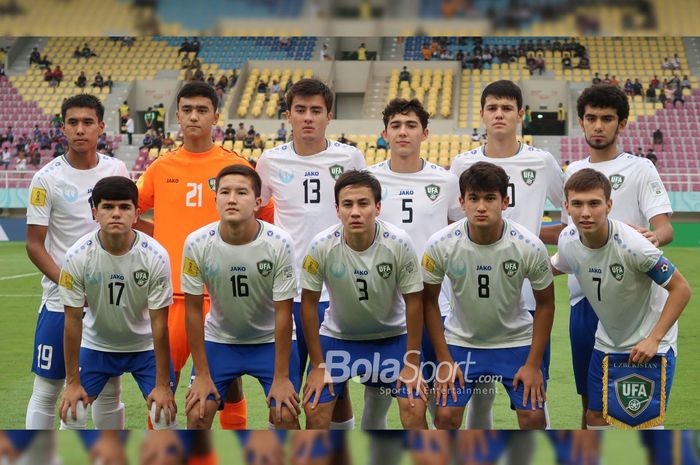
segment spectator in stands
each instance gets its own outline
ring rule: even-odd
[[[657,156],[656,156],[654,148],[652,147],[653,148],[649,148],[647,154],[646,153],[646,158],[650,160],[655,166],[658,160]]]
[[[280,98],[278,104],[277,115],[277,119],[279,119],[286,113],[287,109],[286,99],[284,98]],[[288,81],[291,82],[291,81],[292,80]]]
[[[602,82],[603,84],[610,85],[611,81],[608,73],[607,72],[602,80]]]
[[[455,60],[461,62],[459,63],[463,62],[465,55],[462,49],[459,49],[457,53],[455,55]]]
[[[276,135],[275,141],[280,141],[285,142],[287,137],[287,130],[284,123],[281,123],[280,129],[279,127],[277,131],[277,137]]]
[[[454,56],[452,52],[448,49],[443,48],[440,54],[440,59],[446,61],[450,61],[454,60]]]
[[[238,77],[236,70],[232,70],[231,74],[228,80],[228,82],[229,88],[233,88],[235,85],[237,81]],[[291,79],[288,81],[291,82]]]
[[[590,60],[587,55],[584,55],[580,57],[580,58],[578,66],[579,69],[590,69]]]
[[[623,89],[626,95],[630,96],[634,95],[634,87],[632,81],[628,77],[625,82]]]
[[[134,124],[135,126],[134,121],[132,117],[127,113],[126,118],[125,127],[128,139],[128,143],[130,146],[133,144]]]
[[[610,85],[617,87],[618,87],[619,83],[620,82],[616,79],[616,75],[612,75],[612,78],[610,80]]]
[[[186,82],[193,81],[194,79],[194,72],[193,68],[189,67],[191,68],[187,68],[184,75],[184,81]]]
[[[157,115],[153,108],[149,106],[146,111],[144,115],[144,122],[148,130],[152,129]]]
[[[658,79],[657,75],[654,75],[650,81],[649,83],[649,87],[655,89],[656,89],[660,86],[660,82]]]
[[[599,76],[599,73],[597,72],[595,73],[594,74],[594,78],[593,76],[592,83],[593,85],[597,85],[601,83],[602,82]],[[628,80],[629,82],[629,79]],[[630,83],[631,85],[631,82]]]
[[[270,89],[271,96],[273,94],[279,94],[280,92],[280,86],[277,80],[273,80]]]
[[[662,88],[658,96],[658,101],[663,105],[661,106],[665,108],[666,103],[668,100],[667,88],[665,87],[663,88]]]
[[[243,140],[243,147],[247,149],[253,149],[254,147],[255,137],[255,133],[251,134],[249,131],[245,136]]]
[[[232,123],[229,123],[224,133],[224,137],[223,140],[226,141],[235,141],[236,132],[234,128]]]
[[[424,43],[421,49],[421,55],[425,61],[430,61],[432,58],[432,53],[430,47],[427,43]]]
[[[665,69],[672,69],[672,65],[671,62],[667,56],[666,58],[665,56],[664,61],[662,64],[662,68]]]
[[[291,45],[290,38],[287,36],[280,36],[278,40],[278,45],[281,49],[285,49],[289,47]]]
[[[677,70],[681,68],[681,66],[680,59],[678,54],[674,54],[674,56],[670,62],[671,66],[671,67],[673,70]]]
[[[362,61],[366,61],[367,59],[367,51],[366,47],[364,43],[361,43],[358,48],[357,51],[357,60]]]
[[[95,57],[98,55],[92,51],[88,44],[89,43],[85,43],[81,52],[82,57],[83,57],[88,61],[90,57]]]
[[[255,135],[257,131],[255,130],[254,125],[250,125],[250,126],[246,134],[247,135],[255,136],[253,135]]]
[[[236,140],[238,140],[243,141],[246,135],[246,131],[243,122],[240,122],[238,128],[236,132]]]
[[[191,51],[194,52],[194,56],[197,57],[200,51],[201,45],[201,44],[197,37],[194,37],[191,43]]]
[[[15,165],[15,170],[21,171],[25,171],[29,168],[27,166],[27,162],[26,153],[22,150],[17,152],[17,155]]]
[[[260,133],[256,133],[253,143],[253,148],[262,149],[264,148],[264,141],[261,136]]]
[[[87,82],[87,78],[84,71],[81,71],[76,81],[75,80],[75,85],[82,89],[86,88]]]
[[[476,69],[481,70],[482,68],[483,63],[480,54],[474,54],[472,58],[472,69]]]
[[[191,46],[187,38],[185,38],[181,44],[180,48],[178,50],[178,56],[179,58],[182,53],[184,53],[186,58],[188,54],[191,50]]]
[[[33,143],[29,144],[27,152],[28,152],[27,159],[28,157],[29,164],[37,168],[41,165],[41,154],[39,150],[39,144],[35,142],[31,142]]]
[[[210,73],[206,80],[206,82],[209,86],[214,87],[215,85],[215,78],[213,74],[211,73]]]
[[[341,133],[341,137],[338,138],[338,142],[349,145],[355,147],[357,146],[357,143],[347,138],[344,133]]]
[[[126,122],[128,116],[130,112],[130,108],[128,104],[128,101],[124,100],[122,105],[118,106],[118,111],[120,119],[120,126],[123,126]],[[125,129],[121,132],[125,132]]]
[[[216,84],[216,88],[220,88],[224,93],[228,87],[228,83],[229,81],[226,75],[222,74]]]
[[[643,94],[643,87],[638,78],[635,78],[633,85],[633,92],[635,96],[642,96]]]
[[[38,65],[40,61],[41,57],[40,52],[39,52],[37,47],[34,47],[31,52],[29,56],[29,65],[36,64]]]
[[[104,88],[104,79],[100,71],[97,71],[92,83],[92,87],[96,87],[100,89]]]
[[[166,137],[163,138],[162,143],[162,147],[168,149],[173,149],[175,145],[175,141],[172,136],[170,132],[168,132],[166,136]]]
[[[657,130],[653,132],[652,137],[654,146],[655,145],[663,145],[663,132],[659,129],[661,128],[657,128]]]
[[[52,63],[48,58],[47,55],[44,55],[40,60],[38,64],[38,67],[41,69],[45,69],[49,67]]]
[[[691,84],[689,80],[687,75],[683,75],[683,78],[680,83],[681,88],[683,89],[688,88],[686,89],[691,89]]]
[[[73,53],[73,58],[76,58],[79,62],[79,60],[82,56],[81,50],[79,46],[76,46],[76,48]]]
[[[534,66],[530,71],[531,75],[533,74],[535,70],[538,70],[540,76],[541,75],[545,72],[545,60],[543,56],[536,56],[534,62]]]
[[[532,120],[531,110],[528,104],[527,106],[526,104],[523,115],[522,128],[522,135],[525,135],[530,133],[530,129]],[[483,134],[486,135],[486,133]]]
[[[191,62],[190,58],[186,55],[185,54],[181,60],[181,69],[190,69],[191,67]]]
[[[138,150],[146,149],[150,150],[153,144],[153,139],[152,134],[154,133],[150,130],[148,130],[145,134],[142,142],[142,146]]]
[[[7,125],[7,130],[3,136],[2,141],[3,142],[9,142],[11,145],[14,141],[14,135],[13,128],[10,124],[8,127]]]
[[[113,89],[114,82],[111,75],[108,75],[107,79],[104,82],[104,86],[108,88],[110,94],[112,91],[112,87]]]
[[[2,155],[0,159],[0,163],[4,166],[4,170],[8,170],[12,159],[12,155],[10,151],[8,146],[3,146],[2,153]]]
[[[645,93],[646,95],[646,101],[651,103],[655,103],[656,101],[656,93],[655,88],[649,86]]]
[[[324,44],[320,52],[320,57],[321,61],[330,61],[331,58],[329,53],[328,46],[327,44]]]
[[[638,147],[636,153],[635,151],[635,156],[636,156],[644,158],[645,156],[644,152],[643,151],[642,147]]]
[[[479,142],[481,138],[480,134],[478,133],[478,129],[479,128],[475,127],[473,128],[473,132],[470,137],[472,142]]]
[[[129,48],[134,44],[135,40],[135,38],[131,36],[122,36],[121,39],[120,44],[122,47],[125,46]]]
[[[44,81],[50,84],[53,79],[53,72],[51,68],[49,66],[44,72]]]
[[[54,158],[56,158],[62,156],[66,154],[66,147],[65,145],[61,143],[57,143],[54,148],[53,157]]]
[[[51,148],[52,142],[51,144],[51,139],[48,134],[44,131],[43,130],[42,134],[39,139],[39,146],[41,150],[47,150]]]
[[[41,130],[38,125],[39,124],[35,124],[34,128],[32,131],[32,142],[37,142],[41,136]]]
[[[59,64],[55,66],[52,76],[52,80],[55,82],[55,86],[59,86],[63,79],[63,72]]]
[[[200,60],[196,57],[192,60],[191,65],[191,67],[195,69],[197,69],[201,68],[201,64]]]
[[[562,68],[566,70],[567,69],[573,69],[572,62],[570,56],[566,56],[561,59],[562,67]]]
[[[102,149],[102,153],[108,156],[113,157],[115,156],[114,151],[113,145],[111,143],[107,143],[103,150]]]
[[[565,122],[566,120],[566,110],[564,107],[562,102],[561,101],[558,105],[557,114],[557,120],[560,122]]]
[[[679,102],[681,103],[682,107],[684,107],[685,99],[684,100],[683,90],[680,85],[678,85],[673,92],[673,100],[672,102],[675,109],[676,107],[676,103]]]
[[[152,138],[152,147],[156,147],[159,151],[162,148],[164,135],[163,135],[162,131],[159,131],[153,130],[154,134]],[[218,126],[214,126],[220,131],[222,129]]]
[[[377,139],[376,144],[376,148],[378,149],[382,149],[387,150],[389,146],[385,138],[380,133],[379,137]]]
[[[0,62],[0,81],[2,81],[6,79],[5,67],[4,62]]]
[[[96,149],[99,151],[103,150],[107,144],[107,136],[104,132],[98,137]]]
[[[258,84],[256,89],[257,93],[267,93],[268,87],[266,83],[262,80],[260,80]]]
[[[21,152],[20,151],[24,152],[26,149],[27,143],[28,145],[26,134],[25,135],[19,136],[17,143],[15,144],[15,148],[17,152]]]

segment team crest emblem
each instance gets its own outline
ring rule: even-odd
[[[257,268],[259,272],[263,277],[267,277],[272,271],[273,267],[272,262],[271,262],[267,260],[263,260],[257,263]]]
[[[616,190],[620,188],[623,183],[625,178],[623,175],[618,174],[614,174],[609,177],[609,179],[611,183],[612,189]]]
[[[216,190],[216,178],[209,178],[208,181],[208,185],[211,190],[215,192]]]
[[[530,169],[526,169],[521,172],[522,180],[529,186],[533,184],[535,180],[536,176],[536,172],[534,170]]]
[[[135,282],[137,286],[142,287],[147,282],[149,277],[149,273],[147,271],[143,270],[138,270],[133,273],[133,277]]]
[[[343,166],[339,165],[334,165],[330,167],[329,166],[329,171],[334,180],[337,180],[340,175],[344,172],[344,170]]]
[[[377,265],[377,270],[380,276],[385,279],[389,278],[392,274],[393,268],[392,264],[388,263],[379,263],[381,264]]]
[[[631,417],[636,417],[642,413],[648,406],[652,400],[655,384],[652,380],[637,374],[633,374],[615,381],[615,390],[619,404]]]
[[[425,190],[426,194],[431,201],[435,201],[439,195],[440,193],[440,187],[436,185],[432,184],[425,186]]]
[[[280,169],[278,173],[278,176],[280,180],[283,184],[288,184],[294,179],[294,175],[293,171],[289,170]]]
[[[517,273],[519,266],[518,262],[513,260],[508,260],[502,263],[503,270],[508,277],[512,277]]]
[[[611,265],[610,266],[609,268],[613,276],[617,281],[621,281],[623,279],[624,275],[624,266],[618,263],[616,263]]]

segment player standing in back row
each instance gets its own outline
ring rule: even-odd
[[[168,252],[171,260],[174,297],[174,302],[169,311],[170,348],[177,381],[190,353],[185,328],[185,312],[184,295],[181,288],[181,259],[185,239],[191,232],[218,219],[215,203],[214,181],[221,168],[234,164],[250,165],[245,159],[213,143],[211,134],[212,128],[218,121],[218,98],[213,88],[204,83],[193,82],[183,85],[177,96],[177,119],[183,134],[183,146],[155,160],[137,182],[139,189],[139,208],[143,214],[153,207],[154,213],[154,223],[141,220],[137,223],[137,229],[151,234]],[[229,395],[220,416],[220,422],[223,429],[246,429],[246,402],[242,392],[242,383],[238,378],[228,391]],[[273,206],[261,209],[258,216],[271,223]],[[209,302],[205,294],[204,312],[208,312]]]
[[[357,148],[325,138],[326,129],[332,118],[333,92],[321,81],[314,79],[302,79],[294,84],[286,94],[287,108],[287,118],[293,130],[293,141],[265,151],[259,159],[256,168],[262,180],[262,193],[263,205],[273,199],[275,206],[275,224],[289,233],[294,241],[295,254],[295,273],[300,277],[301,264],[308,245],[317,233],[337,223],[334,199],[334,187],[336,180],[343,172],[353,169],[363,169],[366,165],[363,155]],[[300,376],[305,370],[308,356],[301,319],[300,295],[296,296],[294,306],[294,315],[300,359]],[[337,404],[333,427],[352,430],[354,420],[348,397]],[[319,323],[323,321],[329,298],[325,287],[321,294],[318,311]]]
[[[42,273],[42,303],[36,328],[32,371],[36,374],[32,395],[27,408],[26,429],[53,429],[56,405],[64,383],[65,373],[63,346],[64,309],[58,294],[60,267],[66,252],[81,236],[98,228],[92,217],[89,201],[93,187],[98,180],[113,175],[128,177],[127,168],[121,160],[97,153],[97,140],[104,131],[104,108],[99,99],[91,95],[81,94],[68,98],[62,105],[61,112],[63,120],[62,130],[68,141],[68,153],[50,162],[35,174],[30,185],[30,195],[27,213],[27,255]],[[93,417],[96,427],[104,429],[124,429],[124,406],[120,401],[120,379],[109,380],[101,396],[93,405]]]

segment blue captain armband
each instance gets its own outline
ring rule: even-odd
[[[668,283],[675,270],[675,266],[669,260],[663,256],[661,256],[655,265],[646,273],[653,281],[662,286]]]

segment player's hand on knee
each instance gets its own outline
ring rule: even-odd
[[[331,377],[324,365],[318,367],[312,368],[307,377],[307,380],[304,389],[304,396],[303,403],[305,404],[310,401],[311,396],[314,396],[314,400],[311,404],[311,409],[315,409],[319,402],[321,394],[325,385],[328,385],[331,396],[335,396],[333,382]]]
[[[330,434],[328,430],[302,430],[294,433],[292,438],[291,449],[292,453],[291,462],[294,465],[305,465],[311,462],[313,458],[313,452],[317,442],[321,441],[324,446],[327,450],[331,450]]]
[[[284,459],[284,455],[282,447],[277,435],[274,431],[251,431],[249,440],[245,450],[246,457],[250,459],[246,463],[253,465],[283,465]]]
[[[161,423],[164,419],[166,425],[169,425],[176,420],[177,408],[172,390],[169,385],[156,385],[148,396],[147,401],[149,410],[153,409],[154,404],[155,406],[155,414],[154,423]],[[161,418],[161,411],[166,415],[166,419]]]
[[[269,409],[271,406],[271,400],[275,401],[274,419],[276,423],[282,422],[282,407],[287,408],[295,420],[301,412],[301,408],[299,404],[299,396],[292,383],[288,377],[281,378],[275,377],[272,384],[271,388],[266,400]]]
[[[164,431],[153,431],[148,434],[141,445],[139,456],[139,461],[140,465],[178,465],[184,462],[184,450],[178,434],[174,431],[162,430]]]
[[[631,351],[629,359],[629,363],[645,363],[652,359],[658,353],[659,342],[650,336],[638,343]]]
[[[513,389],[517,390],[520,383],[522,383],[524,388],[523,397],[523,407],[527,406],[528,398],[531,402],[531,409],[536,410],[538,405],[542,409],[546,398],[546,394],[544,384],[544,378],[539,366],[533,366],[525,364],[518,370],[513,379]]]
[[[206,402],[210,394],[213,395],[217,404],[221,401],[221,397],[216,386],[209,375],[196,375],[186,396],[185,413],[189,416],[191,410],[199,403],[199,419],[203,419],[205,415]]]
[[[60,416],[64,423],[79,422],[79,407],[78,402],[82,402],[82,409],[85,410],[89,404],[89,398],[87,393],[79,382],[72,383],[67,383],[65,386],[60,409]],[[72,417],[68,417],[69,413]]]
[[[399,375],[396,386],[399,391],[403,385],[406,389],[408,394],[408,399],[411,407],[415,407],[414,396],[414,392],[418,392],[420,398],[425,402],[427,402],[427,397],[428,387],[426,382],[421,373],[420,368],[414,365],[410,365],[406,364],[402,369]]]
[[[90,465],[125,465],[128,463],[125,451],[118,432],[112,431],[102,431],[99,438],[89,451],[90,461]]]
[[[453,402],[457,402],[457,386],[464,390],[465,384],[464,375],[459,365],[452,360],[447,361],[441,361],[438,365],[437,372],[435,378],[435,393],[436,405],[447,406],[448,395],[452,397]]]

